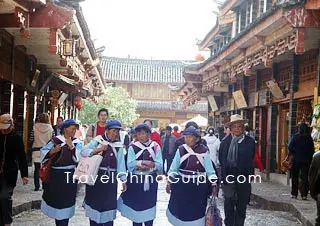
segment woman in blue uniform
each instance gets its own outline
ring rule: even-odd
[[[167,185],[167,192],[171,194],[167,212],[167,216],[170,223],[175,226],[205,226],[205,215],[208,198],[212,192],[216,193],[216,188],[215,186],[217,178],[210,158],[207,146],[203,145],[200,141],[201,137],[199,131],[193,127],[189,127],[184,132],[186,144],[180,146],[177,151],[170,169],[168,173],[169,177],[169,181]]]
[[[86,145],[81,153],[85,157],[89,157],[100,153],[103,157],[95,184],[93,186],[87,185],[84,206],[86,215],[90,220],[90,226],[94,226],[98,225],[102,226],[112,226],[113,222],[116,217],[117,205],[117,176],[120,176],[122,181],[125,181],[126,177],[126,171],[123,150],[123,146],[119,139],[119,132],[121,128],[121,123],[116,120],[111,120],[107,122],[105,135],[95,137],[90,143]],[[104,175],[108,175],[109,180],[101,179]],[[126,189],[126,184],[122,182],[124,192]]]
[[[140,124],[135,129],[138,140],[131,145],[128,150],[128,158],[127,163],[129,174],[127,184],[128,188],[127,191],[122,193],[118,202],[118,208],[122,215],[122,216],[126,217],[132,221],[134,226],[143,226],[143,222],[145,226],[152,226],[156,215],[156,207],[158,184],[156,179],[158,174],[162,174],[163,168],[163,163],[161,149],[157,143],[150,140],[151,129],[145,124]]]
[[[41,207],[42,212],[49,217],[55,219],[56,225],[59,226],[64,226],[68,225],[69,219],[74,215],[76,198],[77,184],[73,182],[73,175],[83,146],[81,141],[74,137],[77,129],[79,126],[73,119],[64,121],[61,127],[62,134],[51,139],[49,143],[41,149],[41,160],[42,164],[51,159],[52,163],[50,171],[50,181],[47,183],[43,183],[43,188],[44,190],[42,198]]]

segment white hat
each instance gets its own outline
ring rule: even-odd
[[[238,123],[240,123],[245,124],[247,121],[243,119],[241,115],[237,114],[233,115],[230,117],[230,122],[229,122],[225,125],[230,128],[233,124]]]
[[[0,116],[0,130],[5,130],[7,129],[12,125],[13,121],[12,116],[11,118],[10,114],[4,114]]]

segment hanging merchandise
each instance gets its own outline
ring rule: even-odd
[[[312,129],[313,127],[311,135],[314,141],[314,145],[315,149],[316,152],[320,150],[320,104],[319,104],[314,107],[312,122],[311,125]]]

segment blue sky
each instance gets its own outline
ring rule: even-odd
[[[175,60],[193,60],[195,56],[199,53],[196,44],[197,39],[202,39],[215,24],[215,15],[212,13],[215,9],[214,0],[87,0],[81,4],[91,32],[92,39],[96,39],[95,43],[97,47],[104,45],[106,49],[103,55],[121,57],[128,57],[128,55],[133,58]]]

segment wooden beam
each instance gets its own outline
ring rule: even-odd
[[[263,36],[256,35],[254,36],[256,40],[257,41],[263,46],[265,46],[265,37]]]
[[[244,75],[247,76],[254,76],[255,74],[253,70],[248,68],[244,70]]]
[[[295,49],[295,53],[298,54],[303,54],[305,51],[305,28],[297,28],[296,33],[296,40],[297,38]]]

